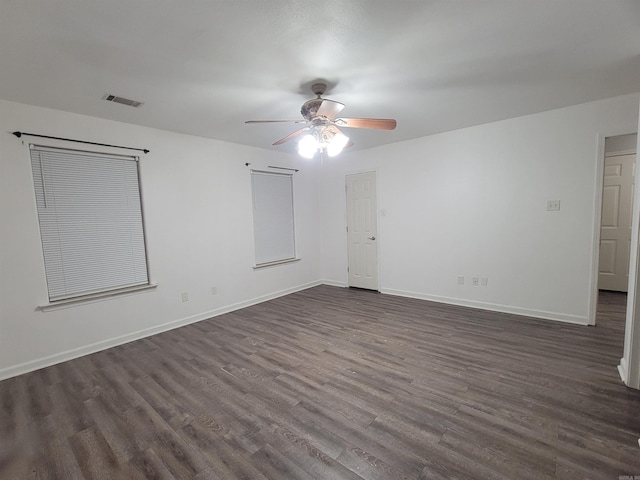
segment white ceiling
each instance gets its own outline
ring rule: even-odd
[[[246,119],[300,119],[300,105],[313,96],[308,85],[316,78],[326,78],[333,86],[326,96],[346,104],[341,116],[397,118],[398,126],[395,132],[347,129],[357,150],[469,126],[628,93],[640,91],[640,0],[467,0],[399,1],[383,0],[100,0],[0,0],[0,98],[9,100],[275,150],[290,151],[295,145],[272,147],[273,142],[298,128],[292,124],[244,125]],[[107,92],[145,103],[139,110],[102,100]]]

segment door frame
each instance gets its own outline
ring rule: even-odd
[[[380,251],[381,245],[380,240],[381,234],[380,236],[381,225],[380,227],[379,179],[378,168],[373,169],[367,169],[348,171],[344,174],[344,200],[343,205],[345,206],[344,213],[344,241],[346,257],[346,264],[345,268],[346,278],[345,285],[350,288],[348,271],[349,265],[349,248],[347,228],[348,228],[348,206],[347,183],[347,176],[370,173],[375,173],[376,197],[376,215],[377,233],[376,240],[377,244],[376,249],[377,286],[376,291],[381,292],[381,272]]]
[[[594,204],[593,244],[592,253],[592,265],[590,283],[590,296],[588,300],[588,325],[595,326],[596,322],[598,295],[598,281],[601,231],[605,159],[606,155],[605,150],[605,144],[606,138],[637,133],[636,132],[624,131],[605,134],[599,134],[597,141],[596,174],[596,192]],[[636,188],[634,188],[634,193],[632,209],[632,229],[631,252],[638,248],[637,236],[634,237],[633,231],[636,225],[634,221],[640,214],[636,209]],[[631,277],[636,271],[633,265],[633,254],[630,255],[629,276],[630,279],[629,286],[631,286]],[[640,168],[635,168],[635,175],[636,185],[640,185],[638,182]],[[636,293],[628,288],[628,299]],[[636,164],[637,162],[637,152],[636,154]]]
[[[630,251],[629,280],[627,296],[625,334],[623,355],[618,366],[618,370],[622,380],[629,387],[640,389],[640,297],[638,290],[640,286],[640,189],[634,187],[634,193],[632,211],[632,231]],[[598,135],[597,140],[596,173],[596,193],[594,197],[594,217],[590,286],[590,296],[588,300],[588,325],[595,326],[596,322],[598,295],[598,281],[600,246],[600,231],[601,225],[604,176],[605,148],[605,139],[609,137],[638,133],[638,131],[621,130]],[[640,185],[640,170],[638,163],[638,146],[636,146],[635,186]]]

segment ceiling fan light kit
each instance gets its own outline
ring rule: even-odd
[[[325,83],[318,82],[313,84],[311,88],[317,98],[306,101],[300,108],[304,121],[296,120],[258,120],[244,122],[249,124],[260,123],[278,123],[282,122],[299,123],[306,123],[306,126],[277,141],[272,145],[280,145],[304,134],[298,143],[298,153],[305,158],[313,158],[316,152],[325,153],[331,157],[338,155],[345,148],[352,145],[352,141],[337,127],[378,129],[383,130],[392,130],[396,128],[397,122],[393,119],[365,118],[336,118],[346,105],[336,101],[321,98],[327,87]]]
[[[315,135],[307,134],[299,141],[298,146],[298,152],[302,157],[310,159],[314,156],[317,149],[317,142],[314,136]]]
[[[307,133],[298,143],[298,152],[302,157],[310,159],[313,158],[316,152],[326,152],[329,157],[333,157],[342,152],[349,142],[349,137],[348,137],[336,129],[332,129],[331,126],[314,129],[310,129],[311,133]]]

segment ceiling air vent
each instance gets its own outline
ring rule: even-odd
[[[141,102],[121,97],[109,94],[104,97],[104,100],[129,106],[136,108],[137,108],[143,105],[143,102]]]

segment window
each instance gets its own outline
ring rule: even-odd
[[[49,298],[51,302],[149,284],[147,266],[137,162],[137,157],[101,154],[31,145],[31,160]]]
[[[251,171],[252,181],[255,246],[256,267],[262,266],[296,259],[293,199],[293,183],[291,174],[285,174],[256,171]]]

